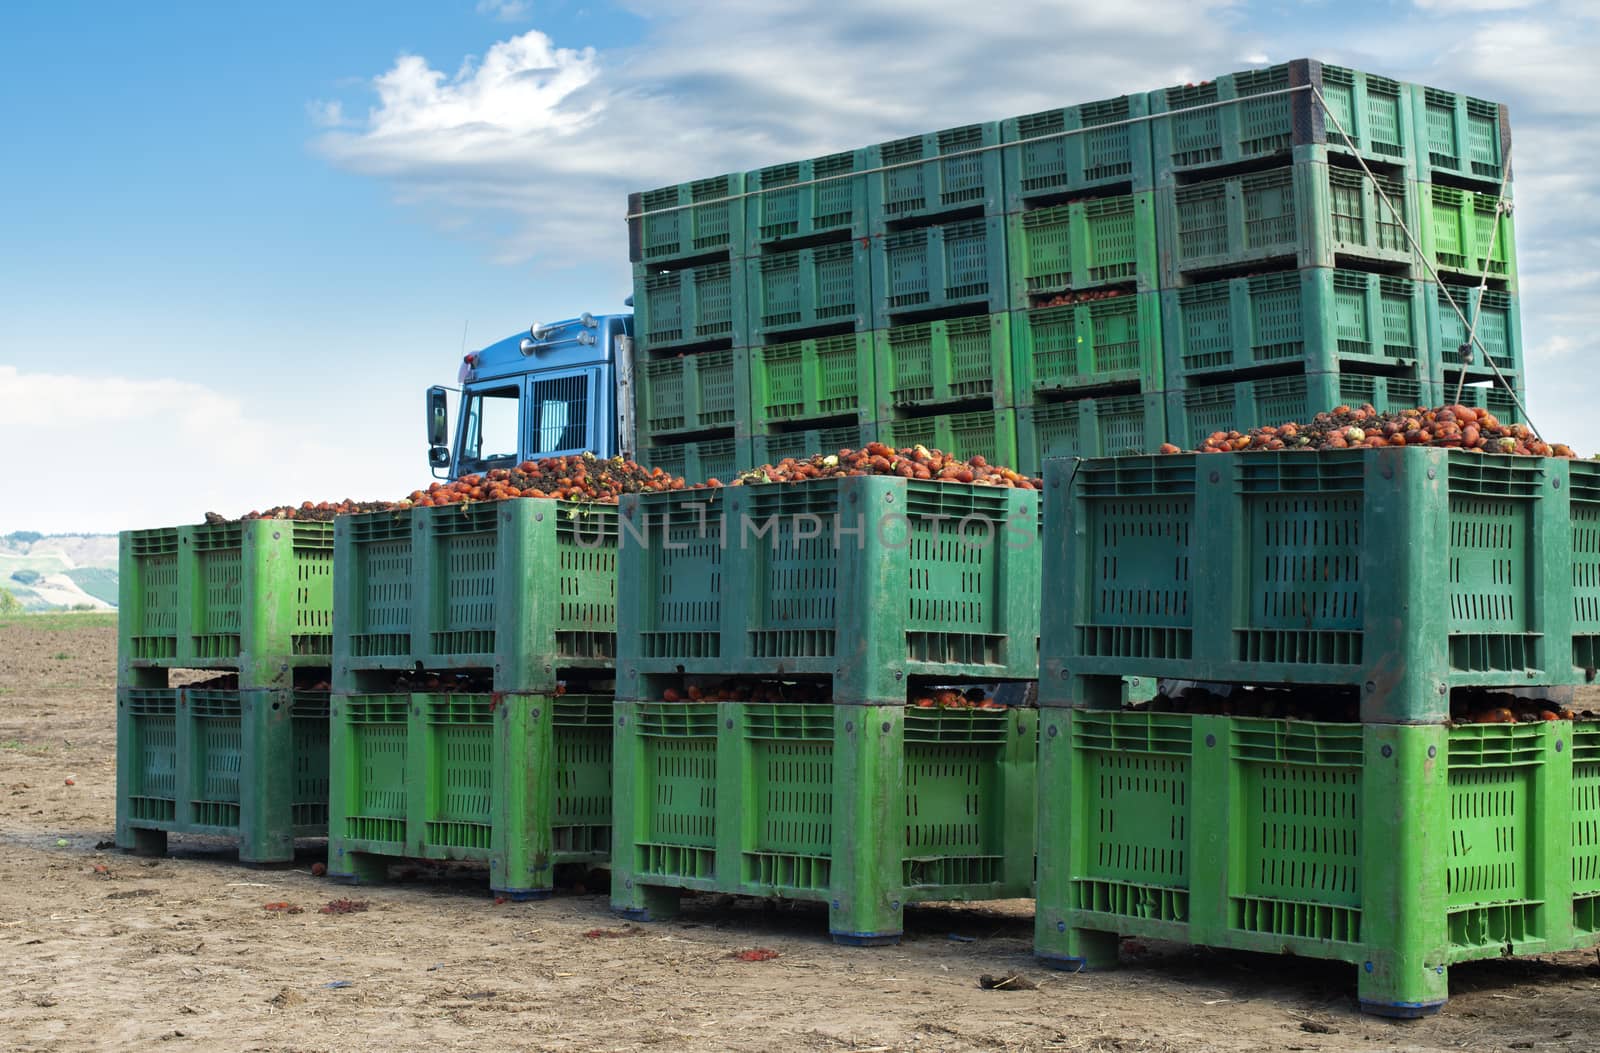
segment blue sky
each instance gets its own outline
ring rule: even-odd
[[[853,146],[897,135],[1144,89],[1306,54],[1511,102],[1515,130],[1519,235],[1534,414],[1546,433],[1592,453],[1600,444],[1580,358],[1599,319],[1600,251],[1592,174],[1600,169],[1600,98],[1589,89],[1600,28],[1594,4],[1559,0],[1400,0],[1335,4],[1164,0],[1036,0],[989,4],[861,0],[843,14],[796,2],[612,4],[461,0],[455,3],[217,4],[11,3],[0,12],[0,98],[6,99],[0,193],[0,438],[10,454],[0,501],[0,529],[101,530],[175,522],[287,500],[400,495],[426,479],[418,411],[426,384],[452,380],[464,322],[476,346],[543,318],[617,308],[629,290],[622,208],[627,190]]]

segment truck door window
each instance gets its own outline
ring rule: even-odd
[[[467,398],[461,463],[463,470],[475,471],[495,467],[508,467],[517,463],[519,450],[519,390],[514,387],[476,391]]]
[[[587,449],[588,421],[588,375],[578,375],[537,381],[532,384],[532,400],[534,453],[540,454]]]

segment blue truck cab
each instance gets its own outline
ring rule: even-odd
[[[460,400],[453,445],[449,444],[447,390],[439,385],[427,390],[429,464],[452,479],[497,468],[510,468],[524,460],[589,451],[600,457],[633,456],[632,395],[632,315],[597,316],[586,313],[577,318],[552,324],[534,324],[529,330],[465,355],[459,372]]]

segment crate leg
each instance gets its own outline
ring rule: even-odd
[[[833,793],[833,832],[829,927],[836,944],[854,946],[897,945],[903,930],[905,830],[904,745],[904,706],[835,705]]]
[[[614,882],[611,906],[614,912],[635,921],[652,921],[667,920],[677,916],[680,911],[682,890],[670,887],[642,885],[630,879],[621,883],[621,888]]]
[[[1394,1018],[1408,1019],[1437,1014],[1448,999],[1448,971],[1446,966],[1438,965],[1421,970],[1420,975],[1406,978],[1368,963],[1358,966],[1358,998],[1361,1011],[1373,1015]]]
[[[552,894],[552,801],[555,794],[552,697],[540,695],[506,695],[495,711],[492,769],[492,839],[490,859],[490,889],[516,902],[547,898]]]
[[[240,777],[239,861],[246,863],[292,863],[296,849],[292,822],[292,792],[295,761],[293,745],[292,694],[285,690],[241,692],[241,725],[243,749]]]
[[[125,835],[118,838],[118,847],[139,856],[165,856],[168,851],[168,832],[163,830],[138,828],[126,828]]]
[[[1036,948],[1035,957],[1046,967],[1068,972],[1095,971],[1114,968],[1118,963],[1120,938],[1117,933],[1075,928],[1065,930],[1064,939],[1055,942],[1062,947],[1062,951],[1047,951],[1042,948]]]
[[[387,881],[389,861],[388,857],[346,850],[342,848],[335,850],[330,848],[328,877],[349,884],[381,884]]]

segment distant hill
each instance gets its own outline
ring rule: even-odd
[[[117,535],[97,534],[46,535],[24,531],[0,536],[0,586],[13,594],[27,610],[46,610],[86,605],[98,610],[114,610],[117,600],[118,540]]]

